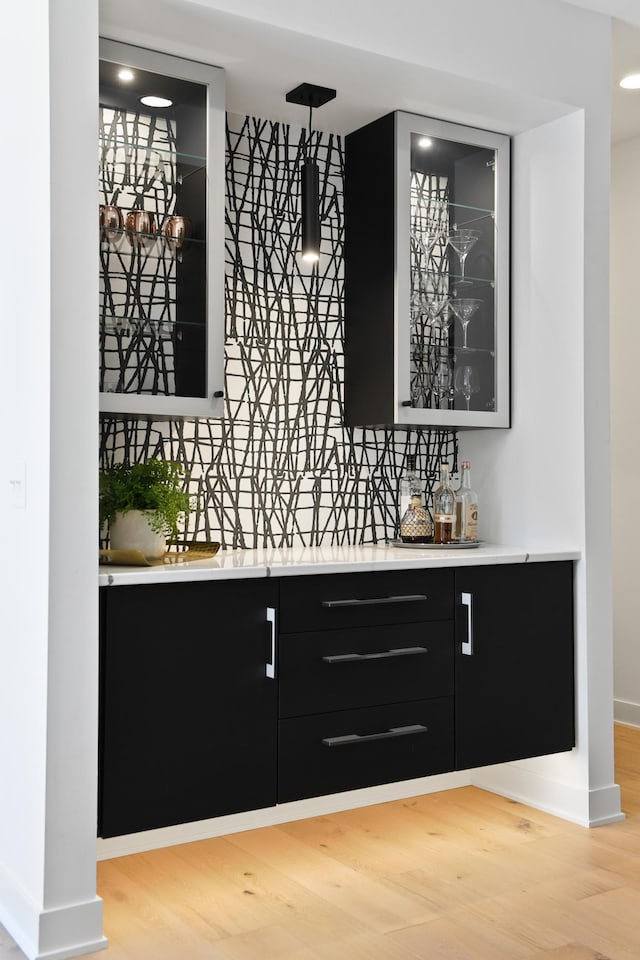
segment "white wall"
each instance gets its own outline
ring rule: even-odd
[[[638,388],[640,373],[640,299],[637,281],[638,269],[638,225],[640,221],[640,136],[614,145],[612,152],[611,219],[611,402],[612,424],[612,495],[614,631],[614,710],[616,719],[640,726],[640,632],[633,504],[640,470],[640,433],[638,419],[640,407]]]
[[[97,70],[97,1],[34,0],[11,8],[11,27],[0,36],[0,71],[3,91],[3,146],[0,161],[5,229],[0,233],[0,316],[3,329],[0,356],[0,453],[2,457],[0,511],[4,547],[0,556],[0,771],[0,919],[30,958],[66,956],[103,946],[101,903],[95,894],[97,710],[96,472],[97,396],[95,313],[97,278],[95,249],[84,238],[97,235],[95,186]],[[12,505],[11,481],[26,476],[25,506]]]

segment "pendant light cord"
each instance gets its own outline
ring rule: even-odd
[[[307,160],[310,159],[311,133],[312,135],[312,118],[313,104],[309,103],[309,117],[308,132],[307,143],[306,156]]]

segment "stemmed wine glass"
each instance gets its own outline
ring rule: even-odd
[[[462,395],[466,402],[466,408],[468,412],[470,408],[470,400],[473,395],[479,391],[480,387],[478,374],[475,368],[470,365],[464,365],[456,369],[454,381],[455,392]]]
[[[438,361],[433,377],[431,386],[432,392],[436,400],[436,408],[439,409],[443,399],[449,400],[453,394],[452,383],[452,373],[450,361],[447,357],[441,356]]]
[[[467,331],[468,325],[483,301],[476,299],[464,298],[466,299],[454,299],[450,301],[450,308],[461,323],[463,332],[463,348],[467,349]]]
[[[469,285],[472,281],[465,278],[465,263],[467,255],[480,236],[480,232],[475,229],[462,229],[454,230],[447,238],[448,243],[459,257],[461,272],[461,276],[455,282],[455,286]]]

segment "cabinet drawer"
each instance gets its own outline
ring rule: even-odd
[[[279,677],[280,717],[288,717],[452,695],[454,678],[454,648],[453,625],[451,621],[437,621],[281,635],[279,654]]]
[[[279,724],[279,756],[278,801],[284,802],[450,771],[453,767],[453,698],[439,698],[431,700],[282,720]]]
[[[286,633],[309,630],[337,629],[350,627],[451,619],[453,615],[453,569],[443,569],[430,571],[387,571],[368,573],[282,578],[280,589],[281,602],[280,631]]]

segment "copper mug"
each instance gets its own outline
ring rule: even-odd
[[[147,211],[138,209],[130,211],[127,215],[125,224],[129,241],[132,246],[145,246],[154,242],[156,233],[156,224],[154,214]]]
[[[184,240],[190,237],[191,233],[191,221],[187,218],[183,216],[172,215],[166,218],[162,230],[167,246],[180,250],[183,246]]]
[[[116,238],[123,227],[123,215],[121,209],[115,205],[107,204],[99,206],[99,216],[101,239],[108,240]]]

